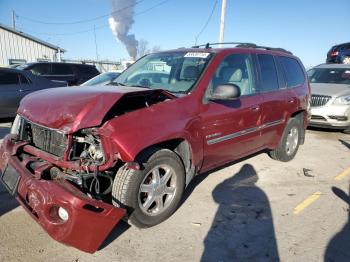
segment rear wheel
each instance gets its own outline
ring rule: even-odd
[[[161,149],[152,154],[144,163],[144,169],[137,171],[124,166],[119,169],[114,180],[112,192],[112,201],[115,206],[126,208],[128,212],[128,221],[132,224],[138,227],[149,227],[158,224],[166,219],[174,213],[180,202],[184,190],[185,180],[185,176],[184,167],[181,160],[178,155],[171,151],[166,149]]]
[[[300,144],[302,131],[302,127],[300,121],[294,118],[290,118],[286,126],[282,136],[279,144],[277,148],[269,152],[270,157],[276,160],[283,161],[281,162],[286,162],[292,160],[296,154],[298,150]]]

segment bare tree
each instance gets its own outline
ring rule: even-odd
[[[161,50],[161,47],[158,45],[156,45],[151,48],[149,48],[149,44],[147,40],[143,39],[140,39],[138,42],[138,46],[137,57],[139,58],[147,54],[157,52]]]
[[[148,47],[148,41],[144,40],[145,39],[140,39],[138,42],[138,47],[137,54],[138,58],[139,58],[149,53],[150,53],[150,51]]]
[[[152,51],[153,53],[161,51],[161,47],[158,45],[156,45],[152,47]]]

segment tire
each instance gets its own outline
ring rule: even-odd
[[[118,170],[113,183],[112,194],[112,200],[114,206],[126,208],[128,215],[128,222],[140,228],[150,227],[158,224],[170,217],[176,210],[182,197],[185,186],[185,172],[183,164],[181,160],[177,154],[167,149],[161,149],[156,151],[148,157],[144,155],[141,157],[144,169],[140,170],[136,170],[130,169],[125,165]]]
[[[343,58],[342,63],[345,64],[350,64],[350,56],[347,56]]]
[[[276,149],[270,151],[269,154],[272,159],[279,160],[277,161],[287,162],[293,159],[297,152],[300,144],[302,131],[302,126],[301,122],[297,119],[295,118],[290,118],[286,126],[280,141],[279,144]]]

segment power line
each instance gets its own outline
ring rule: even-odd
[[[197,35],[196,34],[195,41],[195,46],[197,43],[197,41],[199,37],[204,31],[208,25],[215,11],[218,1],[219,0],[216,0],[214,3],[213,7],[209,16],[206,22],[203,27]]]
[[[25,28],[21,27],[21,30],[25,32],[29,32],[33,34],[43,35],[52,36],[64,36],[81,34],[90,32],[96,30],[109,27],[109,24],[105,24],[105,25],[96,26],[95,28],[78,31],[74,32],[62,33],[54,33],[38,32],[30,30],[26,30]],[[153,6],[143,11],[139,12],[134,15],[135,16],[141,15],[150,11],[170,1],[171,0],[164,0]]]
[[[89,32],[94,31],[94,29],[88,29],[80,31],[73,32],[67,33],[54,33],[38,32],[30,30],[26,30],[25,28],[21,27],[21,31],[28,32],[33,33],[31,34],[36,34],[50,36],[63,36],[74,35],[81,34]],[[103,25],[95,27],[95,30],[108,27],[110,25]]]
[[[119,9],[107,14],[106,14],[96,17],[88,19],[81,20],[70,22],[49,22],[38,20],[31,18],[27,17],[17,14],[17,17],[26,20],[36,23],[38,23],[50,25],[68,25],[84,23],[90,22],[104,18],[108,17],[111,15],[133,7],[145,1],[146,0],[140,0],[138,1],[137,1],[133,4]]]

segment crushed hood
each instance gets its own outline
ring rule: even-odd
[[[91,127],[100,125],[104,117],[114,104],[127,93],[148,92],[153,92],[143,88],[115,86],[101,86],[87,87],[69,87],[49,89],[43,90],[29,94],[21,101],[18,113],[32,122],[48,127],[59,130],[65,133],[71,133],[83,128]]]
[[[320,95],[324,95],[336,97],[350,93],[350,85],[344,84],[323,83],[312,83],[310,84],[311,88],[311,93],[313,94]]]

